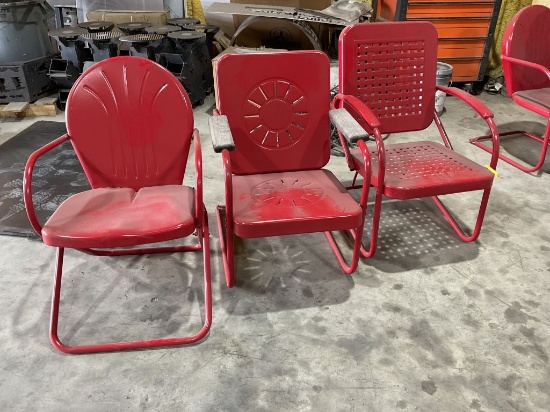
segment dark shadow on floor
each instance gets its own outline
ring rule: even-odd
[[[244,239],[236,238],[236,283],[234,288],[228,290],[224,284],[222,288],[227,312],[238,315],[244,315],[252,313],[274,312],[340,304],[347,300],[354,285],[353,277],[346,275],[341,268],[323,233],[297,235],[254,239]],[[221,272],[219,277],[225,276]]]
[[[422,269],[472,260],[476,258],[479,253],[479,246],[476,242],[466,243],[459,238],[430,199],[415,199],[404,201],[397,201],[387,200],[383,202],[377,251],[371,259],[362,259],[365,263],[385,272],[392,273]],[[371,230],[371,217],[367,216],[368,222],[365,228],[363,239],[365,245],[369,243]],[[464,223],[457,219],[463,228]],[[453,204],[448,201],[449,207]]]

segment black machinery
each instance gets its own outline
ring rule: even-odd
[[[138,56],[155,61],[164,66],[177,77],[187,91],[193,106],[203,104],[205,96],[213,90],[213,78],[211,58],[214,54],[213,39],[219,28],[212,25],[200,25],[198,19],[188,18],[169,19],[167,25],[154,26],[144,22],[135,22],[121,23],[116,26],[113,22],[99,21],[79,23],[77,27],[66,27],[50,31],[49,35],[55,39],[62,57],[51,61],[49,75],[58,86],[61,105],[65,102],[71,87],[79,76],[89,65],[107,58],[122,55]]]
[[[50,89],[51,83],[47,74],[50,61],[54,53],[47,32],[47,19],[54,17],[54,9],[44,0],[27,1],[5,0],[0,0],[0,103],[17,102],[31,102],[46,95]]]

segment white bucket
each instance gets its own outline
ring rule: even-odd
[[[437,62],[436,81],[436,85],[441,86],[448,86],[451,82],[453,67],[449,64],[441,62]],[[438,115],[440,115],[443,113],[446,94],[441,91],[436,91],[435,100],[435,109]]]

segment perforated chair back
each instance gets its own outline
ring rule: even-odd
[[[511,57],[542,65],[550,71],[550,8],[540,5],[533,5],[520,10],[511,20],[504,33],[502,47],[502,56]],[[508,93],[512,94],[519,91],[546,88],[550,87],[550,79],[545,74],[538,70],[509,62],[503,58],[503,67]]]
[[[193,130],[193,114],[191,104],[185,90],[173,75],[152,61],[137,57],[117,57],[98,63],[83,73],[71,90],[67,101],[66,114],[67,129],[76,153],[93,188],[108,187],[128,187],[138,191],[142,187],[182,183]]]
[[[426,22],[395,22],[387,23],[382,22],[373,24],[358,24],[346,27],[342,32],[339,39],[339,92],[357,97],[371,109],[381,122],[380,130],[384,133],[392,133],[421,130],[429,126],[433,119],[434,110],[437,62],[437,32],[433,24]]]
[[[323,167],[330,157],[330,129],[328,113],[330,104],[329,83],[329,61],[324,53],[313,51],[303,52],[292,52],[249,54],[230,54],[222,57],[216,64],[216,87],[217,107],[221,114],[228,117],[236,149],[230,153],[233,174],[248,174],[316,169]]]

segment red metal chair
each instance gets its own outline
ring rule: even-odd
[[[214,150],[222,153],[224,169],[226,205],[217,207],[217,214],[222,252],[227,285],[232,288],[235,279],[234,258],[234,237],[253,238],[317,232],[324,232],[333,248],[344,271],[349,274],[356,270],[359,257],[360,240],[355,242],[350,263],[346,263],[330,231],[355,229],[361,238],[369,186],[370,160],[364,141],[359,142],[366,177],[359,204],[354,200],[331,172],[323,168],[330,158],[330,127],[329,60],[323,53],[314,51],[263,54],[230,54],[221,58],[217,63],[216,73],[217,109],[210,121]],[[350,140],[367,137],[364,131],[346,111],[332,111],[330,117]]]
[[[72,88],[66,105],[66,120],[68,133],[33,153],[27,162],[24,179],[24,197],[28,216],[33,227],[46,245],[57,247],[57,261],[54,281],[50,331],[50,340],[58,350],[68,353],[88,353],[187,344],[198,341],[206,335],[210,327],[212,318],[209,237],[207,215],[202,198],[202,161],[199,134],[193,127],[193,114],[190,101],[183,87],[168,71],[151,61],[136,57],[118,57],[98,63],[84,73]],[[204,326],[192,336],[75,346],[64,345],[58,337],[58,321],[64,248],[72,248],[95,256],[107,256],[194,251],[202,251],[204,268]],[[38,158],[55,147],[70,140],[93,189],[72,196],[63,202],[43,226],[36,219],[31,191],[33,168]],[[191,140],[194,142],[194,160],[196,173],[195,188],[182,185]],[[135,248],[130,247],[188,237],[194,233],[199,242],[184,246]]]
[[[372,256],[376,249],[383,196],[395,199],[406,199],[431,197],[462,240],[470,242],[476,239],[480,232],[494,176],[493,172],[454,151],[443,125],[435,110],[435,92],[439,90],[458,98],[475,110],[486,122],[491,131],[493,154],[489,166],[494,170],[497,164],[499,147],[498,136],[491,111],[474,97],[456,88],[436,86],[436,73],[437,31],[430,22],[369,23],[349,26],[342,31],[339,42],[339,93],[332,102],[335,107],[346,108],[352,113],[361,112],[363,117],[365,112],[370,112],[381,122],[379,127],[372,128],[367,124],[362,124],[376,142],[376,148],[371,148],[372,166],[371,182],[376,190],[370,244],[369,248],[360,250],[365,258]],[[437,196],[475,190],[484,190],[473,232],[467,236]],[[396,139],[395,133],[425,130],[433,121],[437,127],[444,143],[421,141],[387,144],[382,141],[381,134],[392,133],[391,140]],[[356,172],[350,189],[356,188],[357,175],[363,176],[364,165],[357,149],[350,149],[345,139],[341,139],[350,170]]]
[[[547,119],[547,125],[542,138],[533,134],[518,130],[504,133],[500,136],[507,136],[520,134],[541,143],[541,149],[540,156],[535,166],[525,166],[510,158],[501,154],[499,158],[525,172],[534,172],[541,168],[545,160],[550,140],[550,8],[540,5],[532,5],[521,10],[512,18],[505,31],[502,44],[502,53],[501,57],[508,93],[517,104],[526,109],[541,115]],[[484,136],[470,140],[473,144],[488,152],[492,150],[480,142],[490,137]]]

